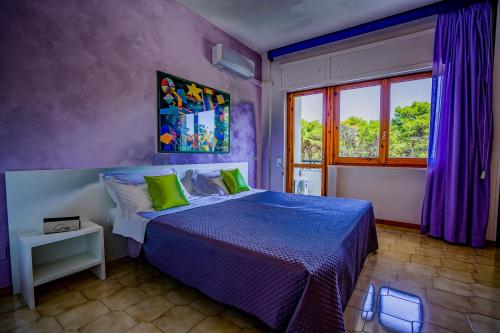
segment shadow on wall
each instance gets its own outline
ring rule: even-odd
[[[249,182],[251,186],[255,187],[256,179],[256,163],[255,159],[256,153],[256,139],[254,105],[250,102],[243,102],[231,105],[230,118],[230,152],[226,154],[161,154],[155,153],[152,158],[152,164],[181,164],[204,163],[237,162],[248,162],[249,178]]]

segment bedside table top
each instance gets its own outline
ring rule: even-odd
[[[77,237],[93,233],[102,231],[102,226],[95,223],[87,220],[88,221],[82,221],[80,230],[57,233],[45,234],[41,231],[29,233],[22,234],[18,235],[19,240],[21,241],[24,246],[30,247],[34,247],[43,245],[48,244],[59,241]]]

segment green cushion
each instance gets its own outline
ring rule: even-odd
[[[180,206],[188,205],[189,202],[184,194],[179,180],[177,174],[169,174],[171,175],[157,176],[144,176],[144,178],[149,190],[153,204],[153,208],[157,211]]]
[[[222,178],[230,193],[234,194],[250,190],[250,189],[245,179],[239,170],[240,169],[229,169],[227,170],[221,170],[220,174]]]

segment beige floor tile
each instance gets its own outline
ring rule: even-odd
[[[62,328],[54,317],[44,317],[27,325],[16,329],[11,333],[56,333],[64,331]]]
[[[500,276],[500,267],[490,265],[476,264],[478,263],[474,264],[473,265],[475,269],[475,272],[481,273],[485,273],[490,274],[496,276]]]
[[[205,315],[210,316],[214,316],[220,314],[225,308],[225,306],[212,300],[205,296],[201,296],[188,305]]]
[[[126,331],[137,325],[137,322],[131,318],[126,314],[120,311],[113,311],[100,318],[88,325],[79,330],[83,333],[94,333],[98,332],[109,333],[121,333]]]
[[[499,267],[500,267],[500,258],[493,258],[481,256],[475,256],[474,259],[475,263],[479,264],[488,265]]]
[[[75,307],[57,316],[57,319],[65,329],[71,329],[75,330],[80,328],[90,323],[96,319],[110,312],[109,308],[105,306],[105,305],[98,301],[90,301],[86,303]]]
[[[14,296],[9,296],[2,298],[0,298],[0,315],[4,313],[12,311],[20,308],[24,305],[23,304],[20,298],[16,295]]]
[[[421,255],[416,255],[418,254],[414,255],[411,255],[411,262],[429,266],[436,267],[441,267],[441,263],[440,259],[432,257]]]
[[[389,285],[389,282],[385,282],[381,280],[372,278],[368,276],[364,276],[360,275],[357,280],[355,288],[360,290],[367,291],[372,285],[377,291],[380,286],[385,285]]]
[[[232,307],[227,307],[225,311],[220,314],[221,317],[239,327],[244,328],[251,328],[260,324],[262,324],[255,318],[247,314],[242,311]]]
[[[467,320],[466,315],[460,312],[444,308],[436,305],[430,304],[426,304],[424,307],[424,321],[436,326],[460,333],[471,333],[471,330]]]
[[[470,298],[470,303],[472,307],[473,312],[475,312],[486,316],[493,317],[497,319],[500,319],[500,303],[477,297],[474,297]]]
[[[101,299],[110,295],[124,288],[124,286],[116,280],[112,279],[107,279],[86,287],[80,290],[83,296],[90,300]]]
[[[186,305],[188,304],[200,296],[200,294],[196,289],[184,286],[180,286],[171,290],[166,293],[166,298],[175,304],[180,305]]]
[[[45,302],[57,296],[68,293],[68,289],[61,283],[57,280],[52,282],[35,287],[34,291],[35,295],[36,303],[37,305]]]
[[[458,254],[469,255],[476,255],[476,253],[475,249],[472,248],[464,245],[460,245],[446,244],[447,252],[449,252]]]
[[[473,264],[467,263],[452,259],[441,259],[442,265],[449,268],[461,271],[470,272],[474,272],[474,268]]]
[[[366,296],[367,292],[357,289],[355,289],[352,294],[349,300],[348,305],[349,306],[358,309],[362,310],[363,306]]]
[[[428,323],[424,323],[423,328],[422,326],[422,331],[418,333],[453,333],[453,332],[447,329],[437,326]],[[391,333],[393,333],[392,331]]]
[[[477,283],[496,288],[500,288],[500,276],[495,276],[494,274],[486,273],[472,273],[474,279]]]
[[[362,318],[362,314],[360,310],[347,306],[344,312],[344,325],[346,330],[351,332],[358,331],[362,331],[364,325],[364,321],[366,321]]]
[[[235,333],[240,331],[241,329],[237,326],[219,317],[213,317],[211,316],[206,318],[196,325],[189,333]]]
[[[29,310],[25,308],[22,308],[12,312],[8,312],[0,316],[0,327],[7,332],[19,327],[24,326],[38,319],[39,315],[33,310]]]
[[[458,295],[456,294],[443,291],[436,289],[428,289],[427,292],[429,298],[429,302],[433,304],[441,306],[446,308],[464,313],[471,312],[471,306],[467,297]]]
[[[426,248],[420,247],[416,249],[416,254],[422,255],[435,258],[442,259],[440,258],[445,258],[445,255],[443,251],[430,248]]]
[[[409,262],[405,264],[405,272],[412,274],[430,277],[436,276],[437,275],[437,271],[435,267],[433,267],[416,263],[413,263]]]
[[[161,296],[152,296],[144,299],[126,310],[126,313],[135,320],[139,322],[148,322],[152,321],[160,316],[164,313],[172,309],[175,305]]]
[[[263,333],[268,332],[273,333],[269,330],[262,330],[255,328],[243,328],[241,331],[241,333]]]
[[[136,288],[131,288],[127,287],[109,296],[102,299],[101,301],[112,310],[124,310],[137,303],[148,296],[142,291]]]
[[[118,263],[111,265],[107,265],[106,270],[107,279],[112,279],[129,275],[134,272],[134,268],[127,262],[120,262],[122,263]]]
[[[77,292],[67,292],[57,296],[53,298],[48,298],[43,302],[39,302],[36,307],[36,309],[41,315],[46,316],[56,316],[61,313],[73,307],[87,302],[87,298],[83,297],[81,293]]]
[[[384,258],[388,259],[402,263],[409,262],[411,258],[410,255],[411,254],[406,254],[398,252],[395,252],[391,250],[392,251],[385,251],[381,254]]]
[[[398,275],[398,282],[402,282],[421,288],[433,288],[433,278],[429,276],[419,275],[413,273],[403,272],[399,272]]]
[[[363,268],[362,272],[361,270],[361,275],[373,279],[377,279],[388,283],[389,282],[397,281],[397,272],[389,270],[374,268],[376,269],[370,268]]]
[[[480,284],[472,284],[471,286],[474,294],[479,297],[487,299],[498,302],[500,302],[500,289],[496,288],[494,288]]]
[[[461,254],[452,252],[447,252],[445,253],[446,259],[450,259],[458,261],[465,263],[474,263],[474,255]]]
[[[410,247],[415,248],[420,247],[421,243],[421,241],[419,240],[412,240],[406,239],[402,237],[403,238],[397,238],[396,241],[396,245],[398,245]]]
[[[176,306],[176,307],[162,315],[154,321],[154,324],[159,327],[162,331],[170,333],[183,333],[188,331],[206,317],[199,312],[187,306]]]
[[[434,278],[433,281],[435,290],[436,289],[438,289],[459,295],[466,296],[473,296],[472,288],[471,288],[470,284],[466,284],[461,282],[448,279],[440,278]]]
[[[163,278],[157,278],[149,282],[147,282],[139,286],[138,288],[142,290],[149,295],[162,295],[164,294],[178,285],[178,283],[176,280]]]
[[[410,246],[402,245],[397,243],[393,245],[390,245],[390,249],[391,251],[403,254],[409,254],[411,255],[416,253],[416,249],[414,246]]]
[[[487,333],[500,332],[500,320],[485,316],[478,314],[469,314],[468,316],[472,329],[474,333]]]
[[[139,324],[131,329],[132,330],[127,331],[127,333],[163,333],[162,331],[153,324],[151,323],[141,323]]]
[[[445,267],[441,267],[439,268],[438,269],[438,276],[444,278],[454,280],[465,283],[474,283],[475,281],[471,272],[458,271],[457,270]]]
[[[387,257],[386,257],[379,255],[373,255],[375,256],[370,256],[365,262],[365,263],[364,267],[368,267],[381,269],[385,269],[395,271],[403,271],[404,269],[404,263],[399,261],[396,261]]]

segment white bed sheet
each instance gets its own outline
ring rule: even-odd
[[[263,192],[266,190],[252,189],[249,191],[241,192],[234,195],[219,195],[192,197],[189,205],[172,208],[160,211],[155,211],[139,212],[135,214],[127,214],[123,212],[117,207],[111,210],[111,217],[113,225],[113,233],[136,240],[142,244],[144,240],[146,229],[148,222],[157,217],[162,215],[166,215],[200,207],[220,203],[225,201],[243,197],[257,193]]]

